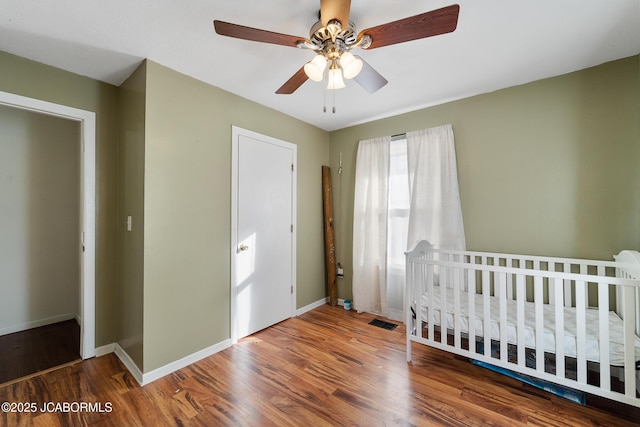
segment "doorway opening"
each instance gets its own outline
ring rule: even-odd
[[[65,264],[65,268],[72,270],[67,276],[75,285],[75,289],[57,296],[56,301],[66,307],[74,307],[63,314],[47,315],[46,305],[55,302],[47,295],[38,297],[33,295],[40,292],[58,294],[58,290],[47,289],[46,284],[37,289],[19,291],[21,300],[16,303],[15,317],[7,320],[7,310],[0,326],[4,346],[27,347],[25,335],[53,337],[66,328],[68,339],[75,342],[76,354],[84,359],[95,356],[95,113],[0,91],[0,106],[7,111],[25,111],[34,116],[65,119],[56,121],[75,128],[73,146],[75,169],[67,175],[57,174],[55,180],[63,180],[73,177],[75,185],[73,211],[61,211],[56,213],[67,225],[58,235],[54,233],[38,240],[32,237],[42,232],[34,227],[44,228],[50,223],[48,219],[56,214],[49,209],[57,209],[69,204],[64,198],[64,191],[58,196],[48,196],[47,186],[51,185],[50,178],[42,169],[55,171],[56,155],[63,155],[64,149],[60,153],[53,147],[35,148],[14,147],[23,163],[38,158],[40,167],[34,163],[28,172],[23,172],[21,178],[8,173],[4,176],[5,191],[12,191],[21,202],[14,205],[21,206],[24,212],[12,212],[13,217],[23,222],[14,232],[12,243],[6,243],[2,249],[8,253],[21,250],[23,254],[15,257],[23,266],[12,269],[12,276],[3,278],[17,286],[27,287],[34,282],[34,275],[42,284],[47,282],[42,277],[51,267],[45,253],[56,253],[56,243],[69,246],[67,251],[73,259]],[[54,355],[55,340],[41,343]],[[23,179],[29,185],[14,185],[13,179]],[[42,219],[35,222],[29,217],[36,214]],[[41,168],[48,160],[55,167]],[[51,357],[52,364],[64,359]],[[37,125],[26,132],[40,131]],[[50,198],[43,204],[42,198]],[[13,205],[3,209],[13,209]]]

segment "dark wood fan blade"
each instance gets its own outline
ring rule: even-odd
[[[297,90],[302,84],[306,82],[308,78],[304,70],[304,65],[286,82],[276,91],[276,94],[291,94]]]
[[[320,0],[320,16],[323,26],[326,26],[330,20],[337,19],[341,23],[343,28],[347,28],[349,22],[350,8],[351,0]]]
[[[226,22],[215,20],[213,22],[216,33],[226,36],[236,38],[253,41],[281,45],[293,47],[297,47],[298,42],[305,41],[305,38],[268,31]]]
[[[364,34],[371,36],[372,40],[371,45],[366,49],[372,49],[447,33],[452,32],[456,29],[460,7],[456,4],[443,8],[384,24],[361,31],[359,37]]]
[[[387,84],[389,82],[365,61],[360,57],[356,55],[356,57],[363,61],[363,67],[359,74],[355,77],[353,79],[361,85],[367,92],[371,93],[375,92]]]

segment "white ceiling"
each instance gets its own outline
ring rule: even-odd
[[[325,92],[323,84],[307,81],[293,95],[276,95],[275,91],[315,54],[307,50],[234,39],[217,35],[211,22],[216,19],[306,38],[310,28],[318,18],[319,0],[187,0],[2,0],[0,7],[0,50],[14,54],[116,85],[120,85],[145,58],[327,130],[334,130],[376,119],[577,70],[640,53],[640,0],[550,0],[526,1],[506,0],[461,0],[458,27],[453,33],[357,53],[388,80],[390,84],[370,95],[354,81],[348,81],[345,89]],[[457,2],[437,0],[352,0],[351,19],[359,30],[436,9]],[[334,94],[337,112],[331,114]],[[326,96],[327,113],[322,111]]]

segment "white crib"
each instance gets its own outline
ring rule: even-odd
[[[416,342],[468,357],[483,364],[618,401],[640,407],[640,261],[640,253],[633,251],[623,251],[612,261],[599,261],[435,249],[425,240],[406,253],[406,287],[407,361],[412,361],[411,344]]]

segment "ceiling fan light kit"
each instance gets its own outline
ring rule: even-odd
[[[328,73],[328,80],[327,89],[331,90],[344,88],[345,86],[340,68],[333,64]]]
[[[311,28],[308,39],[214,20],[215,31],[220,35],[247,40],[312,50],[316,52],[316,56],[301,68],[275,92],[279,94],[292,94],[308,79],[318,82],[323,81],[327,69],[327,89],[333,90],[345,87],[343,79],[353,79],[370,93],[374,93],[389,82],[360,57],[353,55],[350,51],[355,48],[372,49],[452,32],[456,29],[460,7],[456,4],[377,26],[356,33],[354,23],[349,20],[350,8],[350,0],[320,0],[320,18]]]
[[[363,63],[361,59],[357,58],[349,52],[344,52],[340,58],[340,65],[343,71],[344,78],[349,79],[355,78],[359,74],[363,67]]]
[[[326,68],[327,61],[324,55],[318,54],[313,60],[304,65],[304,70],[307,76],[312,80],[318,82],[322,81],[324,77],[324,72]]]
[[[310,39],[300,41],[297,47],[317,51],[316,57],[304,66],[305,73],[311,80],[319,82],[323,80],[323,76],[319,76],[318,71],[324,69],[321,64],[329,64],[328,81],[327,89],[333,90],[345,87],[343,79],[351,79],[357,76],[363,68],[363,62],[348,51],[357,46],[363,48],[368,47],[372,39],[366,34],[356,37],[355,27],[350,20],[347,28],[343,30],[342,24],[338,20],[332,19],[326,26],[322,26],[322,19],[315,23],[310,30]]]

